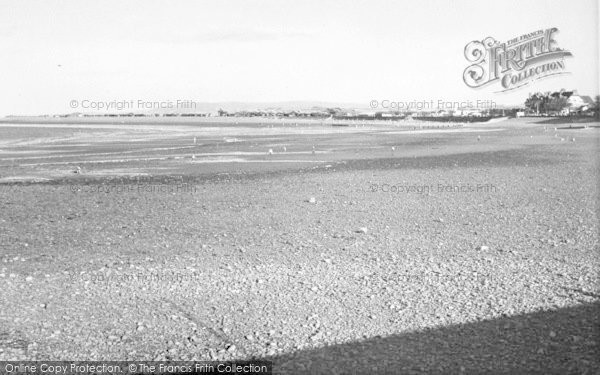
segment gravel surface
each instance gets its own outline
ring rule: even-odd
[[[265,358],[274,361],[277,373],[600,373],[599,349],[598,142],[600,134],[594,128],[577,134],[577,142],[548,141],[527,143],[531,130],[509,129],[510,136],[526,139],[518,146],[489,152],[477,151],[434,156],[387,154],[374,158],[347,158],[318,165],[240,175],[183,176],[179,182],[159,175],[115,181],[98,178],[86,185],[75,177],[48,184],[0,185],[0,360],[48,359],[57,360],[188,360]],[[508,135],[497,135],[490,144],[500,144]],[[430,143],[425,146],[415,143],[415,149],[437,147]],[[110,187],[99,193],[99,186]]]

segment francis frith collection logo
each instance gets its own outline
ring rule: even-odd
[[[557,27],[535,31],[509,40],[505,42],[500,42],[491,37],[486,38],[480,41],[473,41],[466,45],[464,52],[465,57],[472,64],[464,70],[463,80],[469,87],[478,88],[498,82],[502,88],[498,92],[513,90],[524,86],[536,80],[550,76],[568,73],[565,69],[565,58],[572,56],[571,52],[560,48],[554,38],[558,31]]]

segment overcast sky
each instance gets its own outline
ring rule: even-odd
[[[488,99],[507,104],[521,103],[528,92],[566,88],[593,96],[598,93],[599,29],[598,0],[470,1],[459,0],[445,1],[268,1],[51,1],[5,0],[0,3],[0,114],[70,113],[69,100],[172,100],[265,102],[301,100],[363,103],[367,107],[370,100],[465,100]],[[466,43],[490,36],[503,41],[537,30],[556,26],[560,31],[556,36],[559,47],[572,51],[573,57],[566,60],[566,68],[571,74],[545,79],[513,92],[498,94],[499,85],[477,90],[467,87],[462,80],[463,71],[469,65],[463,54]]]

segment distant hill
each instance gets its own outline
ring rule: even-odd
[[[292,101],[270,102],[240,102],[236,101],[220,102],[188,102],[177,108],[177,101],[171,101],[172,107],[161,108],[159,101],[153,109],[151,103],[148,107],[138,106],[135,101],[131,109],[97,111],[80,109],[79,111],[73,112],[43,114],[47,116],[58,115],[69,115],[73,117],[81,115],[103,116],[109,114],[126,114],[130,113],[147,115],[160,114],[173,114],[177,115],[184,114],[215,114],[220,110],[230,113],[247,111],[278,112],[290,112],[294,111],[303,112],[327,112],[327,109],[337,109],[343,111],[357,110],[359,112],[384,112],[393,111],[393,108],[370,108],[368,103],[333,102],[317,101]],[[496,109],[508,109],[522,107],[522,105],[505,105],[497,104]],[[421,112],[427,112],[436,111],[436,108],[424,109]],[[15,114],[6,116],[7,118],[20,116]],[[161,103],[167,103],[166,100]]]
[[[368,104],[331,102],[307,101],[285,101],[281,102],[216,102],[212,103],[208,102],[195,102],[195,105],[191,105],[186,108],[173,108],[139,111],[132,111],[134,112],[157,113],[201,113],[216,112],[221,109],[228,112],[261,110],[266,111],[272,110],[275,111],[296,111],[315,110],[329,108],[347,108],[364,109],[368,108]]]

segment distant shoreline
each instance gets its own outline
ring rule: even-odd
[[[372,125],[386,125],[390,126],[412,124],[428,123],[429,121],[407,119],[403,120],[386,120],[376,119],[354,120],[303,118],[285,118],[253,117],[139,117],[107,117],[103,116],[89,117],[60,117],[38,116],[13,116],[0,118],[0,124],[53,124],[76,125],[187,125],[218,124],[224,126],[235,126],[243,124],[263,126],[276,125],[283,126],[314,125],[337,126]],[[598,123],[600,119],[593,117],[522,117],[534,123],[552,125]]]

